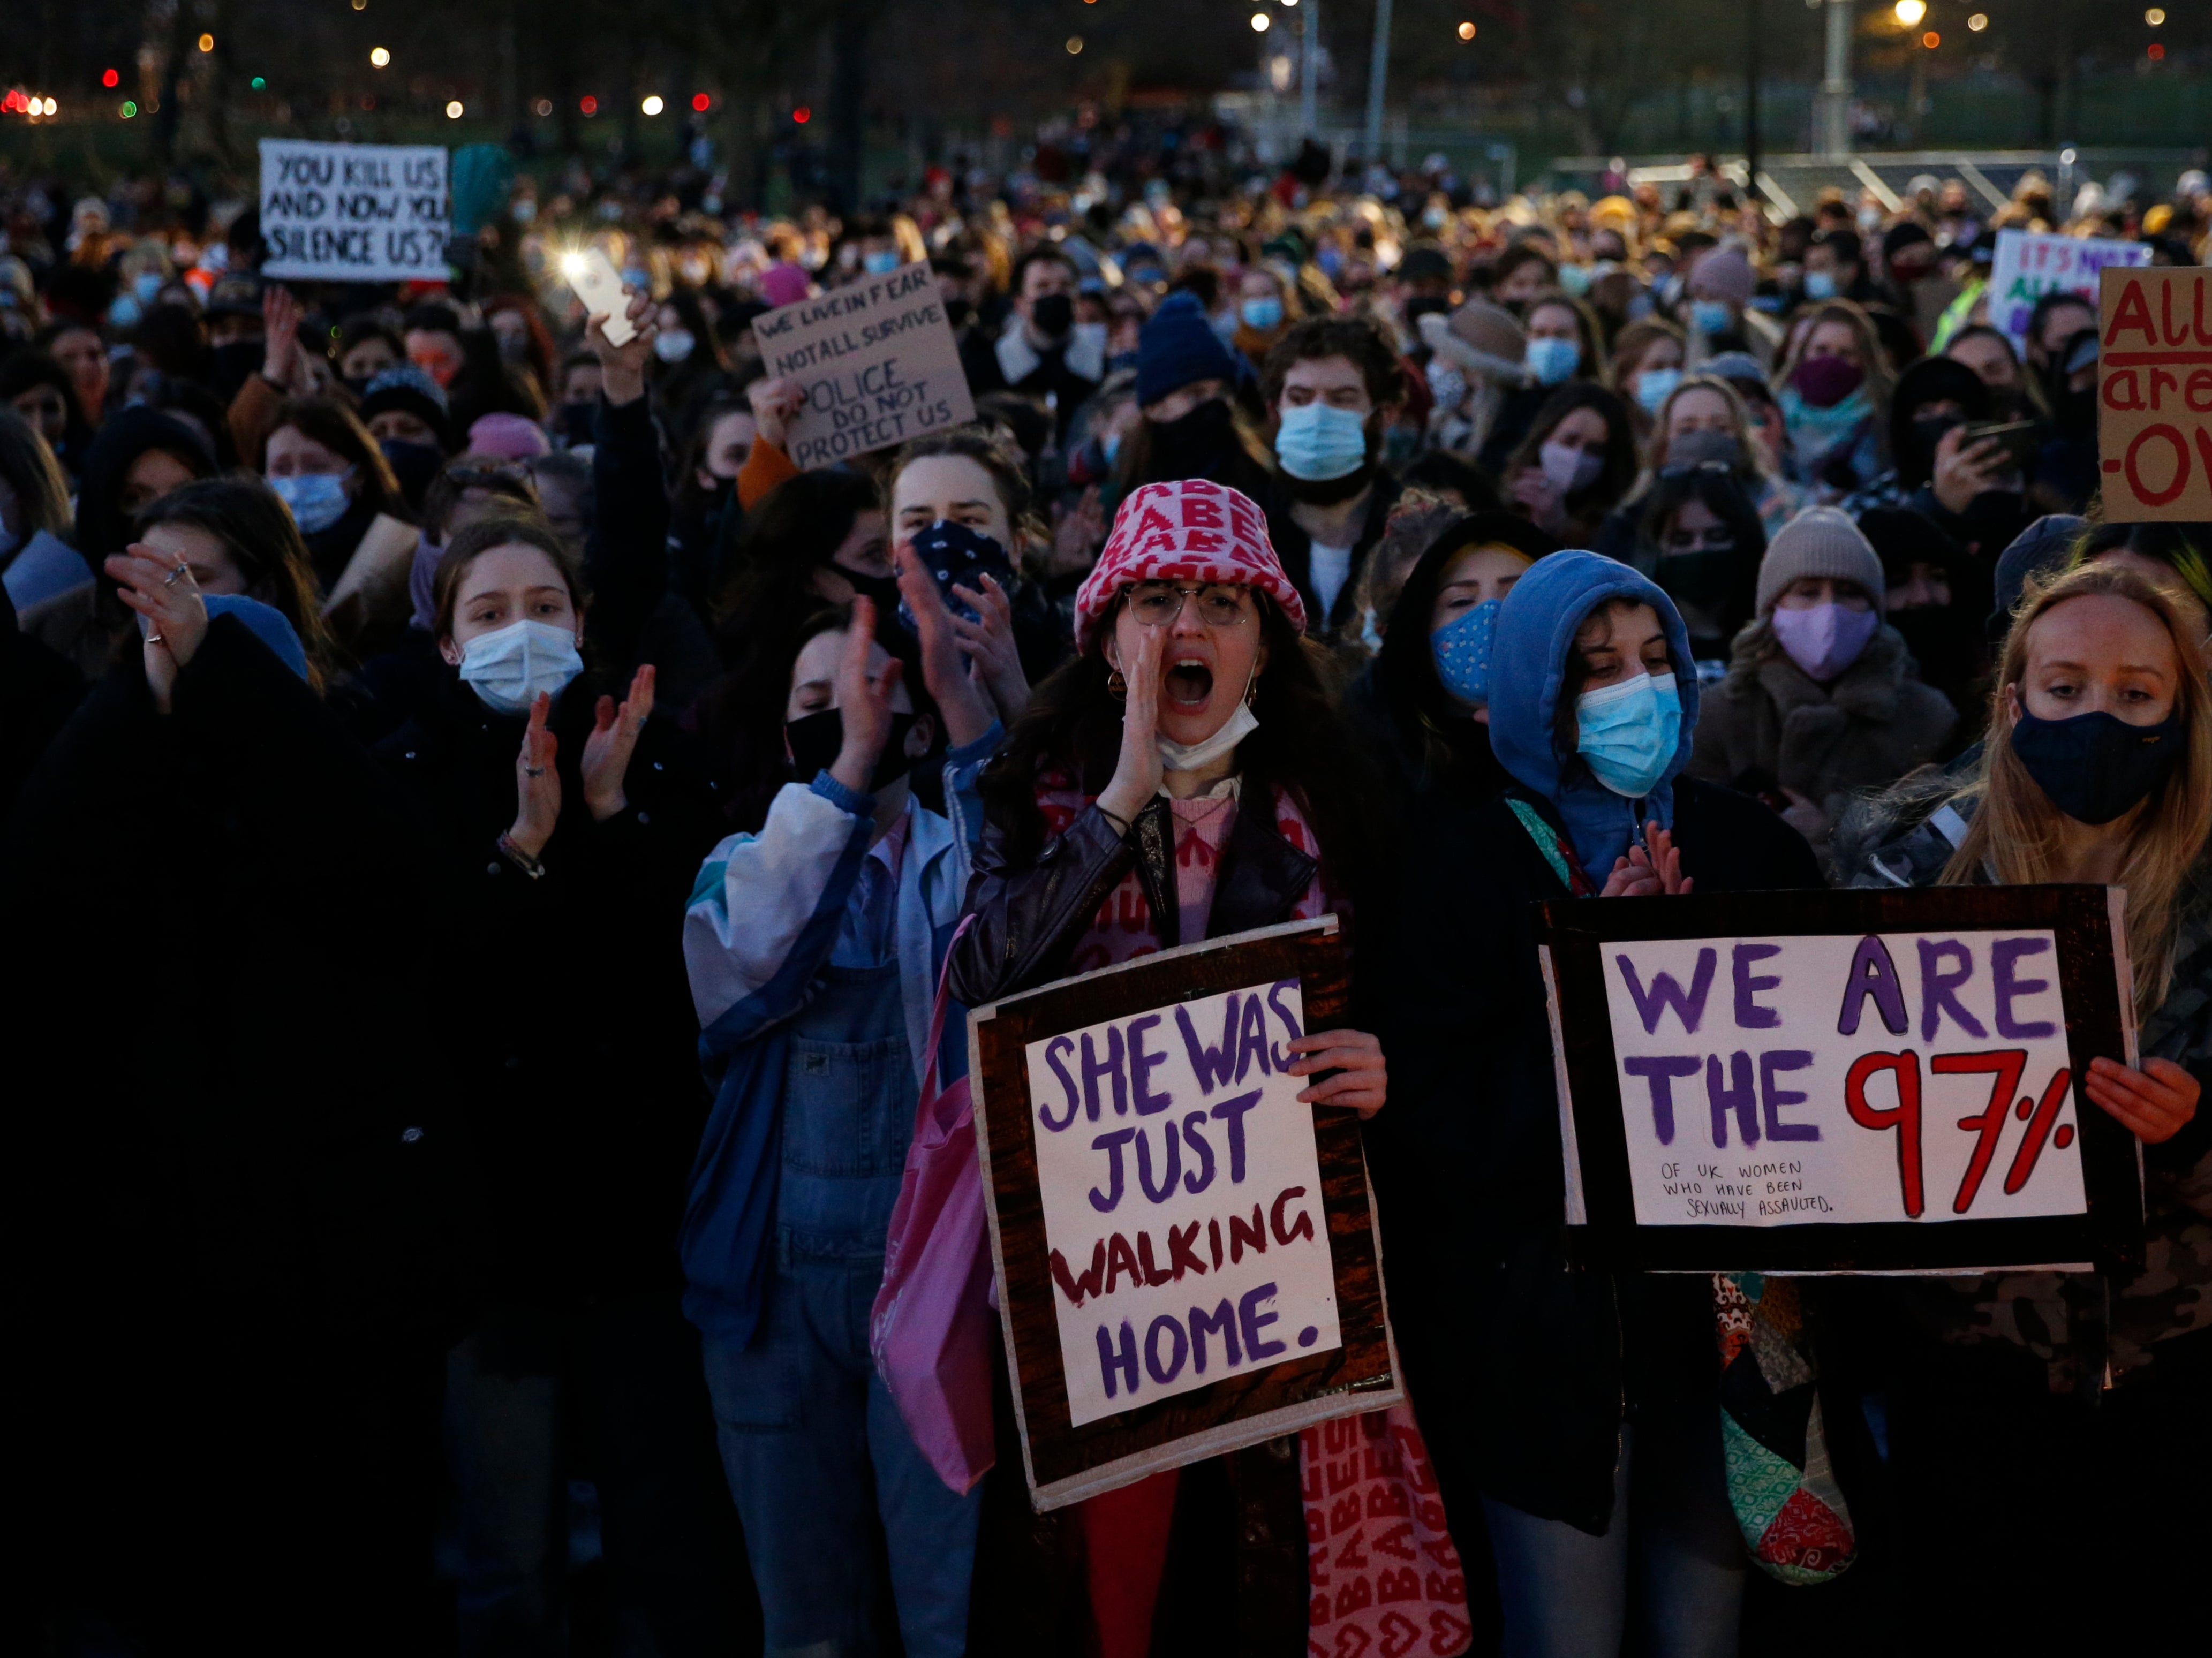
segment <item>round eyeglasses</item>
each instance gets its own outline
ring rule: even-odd
[[[1142,626],[1158,627],[1172,624],[1182,615],[1187,599],[1195,598],[1200,620],[1209,627],[1225,628],[1241,625],[1247,617],[1243,603],[1244,588],[1225,584],[1185,586],[1165,581],[1146,581],[1131,584],[1125,597],[1130,611]]]

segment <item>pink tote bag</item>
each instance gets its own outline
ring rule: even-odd
[[[941,976],[931,1025],[928,1063],[900,1192],[887,1235],[884,1277],[872,1310],[870,1334],[873,1360],[918,1448],[949,1489],[965,1494],[988,1472],[995,1460],[991,1368],[995,1350],[991,1265],[969,1078],[939,1089],[938,1060],[949,999]]]

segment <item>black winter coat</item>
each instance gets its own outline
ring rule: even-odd
[[[15,970],[0,1004],[10,1142],[8,1195],[17,1411],[29,1427],[22,1488],[41,1594],[110,1608],[137,1599],[150,1622],[241,1653],[263,1651],[258,1621],[322,1605],[285,1637],[328,1651],[404,1649],[381,1620],[430,1576],[428,1520],[415,1532],[413,1467],[434,1457],[437,1377],[453,1334],[446,1077],[427,1039],[425,853],[383,775],[315,695],[235,618],[217,617],[176,684],[171,715],[156,713],[136,653],[112,669],[56,738],[23,791],[0,853],[0,931]],[[206,1612],[234,1590],[256,1608],[246,1622]]]
[[[517,814],[516,766],[526,720],[493,711],[449,672],[439,693],[374,750],[422,817],[437,847],[440,1029],[455,1069],[466,1128],[467,1211],[478,1293],[494,1303],[563,1309],[595,1297],[679,1285],[675,1244],[688,1172],[709,1104],[696,1057],[698,1030],[681,954],[681,923],[691,883],[718,832],[687,738],[665,717],[647,720],[626,774],[627,810],[595,823],[586,803],[580,767],[601,685],[590,675],[573,683],[554,705],[562,811],[534,879],[497,847]]]
[[[1597,1534],[1608,1523],[1623,1406],[1713,1383],[1717,1375],[1708,1284],[1703,1278],[1621,1278],[1568,1270],[1563,1248],[1564,1177],[1548,1019],[1536,954],[1536,901],[1568,896],[1505,794],[1449,777],[1416,797],[1393,865],[1397,882],[1364,909],[1357,970],[1361,1005],[1373,1019],[1389,1064],[1389,1103],[1370,1127],[1394,1327],[1429,1444],[1444,1482],[1447,1512],[1468,1510],[1479,1493]],[[1803,839],[1759,802],[1684,776],[1674,782],[1676,843],[1700,891],[1820,887],[1820,874]],[[1560,827],[1547,800],[1510,790]]]

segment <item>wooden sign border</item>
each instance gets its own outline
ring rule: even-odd
[[[1042,1513],[1164,1470],[1234,1450],[1335,1418],[1384,1409],[1403,1400],[1388,1321],[1378,1230],[1357,1117],[1349,1110],[1317,1109],[1314,1116],[1323,1212],[1335,1279],[1342,1346],[1328,1352],[1287,1359],[1079,1427],[1071,1426],[1038,1177],[1025,1048],[1042,1037],[1248,986],[1296,976],[1300,982],[1308,1030],[1340,1026],[1349,1010],[1349,973],[1336,917],[1333,914],[1177,948],[1036,988],[972,1011],[969,1021],[969,1066],[988,1221],[1013,1399],[1033,1504]]]
[[[1581,1217],[1568,1216],[1569,1252],[1577,1263],[1602,1270],[1802,1272],[1895,1272],[2091,1263],[2106,1272],[2141,1266],[2143,1218],[2140,1150],[2129,1130],[2086,1099],[2080,1080],[2090,1059],[2101,1054],[2137,1060],[2130,963],[2122,948],[2124,890],[2097,885],[2053,885],[1772,892],[1544,902],[1542,939],[1571,1197],[1578,1168]],[[1639,1225],[1636,1218],[1616,1059],[1608,1018],[1579,1011],[1607,1007],[1601,947],[1607,943],[1674,939],[2036,929],[2094,942],[2057,953],[2088,1210],[2085,1216],[1856,1224],[1808,1223],[1773,1226]]]

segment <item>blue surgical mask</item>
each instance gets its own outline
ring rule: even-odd
[[[1285,473],[1309,483],[1347,477],[1367,460],[1365,418],[1358,412],[1316,402],[1284,410],[1275,444],[1276,453]]]
[[[1837,292],[1836,280],[1832,272],[1824,270],[1808,270],[1803,276],[1802,290],[1806,299],[1816,301],[1824,301],[1835,298]]]
[[[1540,337],[1528,340],[1524,361],[1541,385],[1558,386],[1571,377],[1580,362],[1581,350],[1577,342],[1548,337]]]
[[[1577,747],[1598,781],[1609,791],[1630,799],[1643,799],[1660,782],[1676,754],[1680,732],[1680,705],[1674,674],[1644,675],[1582,694],[1577,702]]]
[[[1683,380],[1683,370],[1673,367],[1644,369],[1638,374],[1634,392],[1637,402],[1646,412],[1656,416]]]
[[[313,473],[269,478],[270,488],[285,502],[302,533],[311,536],[328,528],[344,516],[350,501],[345,485],[354,469],[349,468],[346,474]]]
[[[862,267],[866,272],[872,275],[886,275],[899,268],[900,261],[899,253],[894,249],[869,251],[862,256]]]
[[[1270,295],[1248,299],[1241,302],[1240,313],[1244,325],[1257,331],[1268,331],[1279,325],[1284,318],[1284,305],[1280,298]]]
[[[510,715],[526,714],[540,692],[556,696],[582,672],[583,665],[572,628],[526,619],[469,641],[464,647],[459,675],[491,709]]]
[[[1729,307],[1722,301],[1705,299],[1693,300],[1691,307],[1691,325],[1696,332],[1707,337],[1717,336],[1727,332],[1731,326],[1732,318]]]
[[[654,353],[660,361],[672,364],[686,361],[696,348],[696,337],[688,330],[677,329],[660,331],[655,335],[653,343]]]
[[[1431,644],[1439,677],[1449,692],[1474,707],[1486,707],[1489,700],[1491,661],[1496,621],[1502,603],[1493,599],[1481,601],[1431,635]]]
[[[1578,264],[1566,264],[1560,267],[1559,273],[1559,287],[1571,295],[1581,296],[1586,295],[1595,279],[1595,274],[1590,266]]]
[[[132,290],[142,307],[151,305],[162,287],[164,279],[158,271],[145,271],[137,275],[133,280]]]

